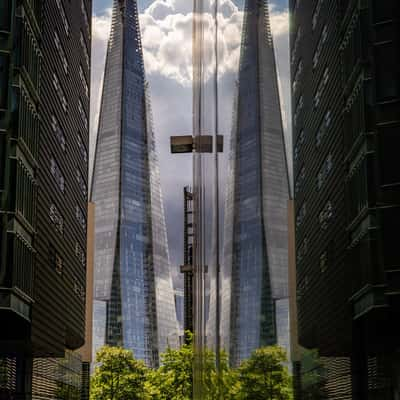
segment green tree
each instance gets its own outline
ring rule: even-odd
[[[318,350],[304,350],[302,355],[301,366],[301,377],[302,395],[302,399],[307,400],[321,400],[326,398],[325,389],[326,379],[323,361],[319,358]]]
[[[115,347],[105,346],[98,351],[96,357],[97,366],[91,383],[91,400],[145,400],[149,399],[145,386],[148,373],[148,369],[143,362],[135,359],[131,351]]]
[[[291,400],[293,397],[291,385],[291,380],[287,368],[284,364],[287,360],[285,351],[281,348],[277,346],[270,346],[261,348],[254,351],[249,359],[243,362],[238,370],[241,387],[237,398],[241,400]]]

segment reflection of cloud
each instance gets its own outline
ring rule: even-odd
[[[182,242],[182,194],[183,186],[191,182],[191,156],[169,155],[169,135],[189,134],[191,130],[191,119],[192,39],[192,0],[155,0],[140,16],[146,75],[149,81],[155,128],[157,147],[159,153],[162,187],[164,199],[172,265],[177,265],[181,262]],[[220,109],[221,133],[229,137],[232,115],[233,95],[240,52],[242,12],[232,0],[219,0],[219,36],[221,40],[219,44],[220,64]],[[111,8],[102,15],[93,17],[92,51],[91,160],[93,159],[105,58],[107,43],[111,22]],[[284,122],[288,144],[290,145],[290,77],[289,69],[288,12],[271,6],[271,23],[275,44],[283,109]],[[212,18],[210,14],[205,17],[210,27],[205,31],[205,44],[209,47],[211,57],[213,46]],[[229,148],[229,138],[225,137],[226,149],[223,159],[227,156]],[[210,76],[213,71],[211,64],[206,74]],[[223,160],[223,170],[226,170],[226,160]],[[213,6],[210,0],[209,7]]]

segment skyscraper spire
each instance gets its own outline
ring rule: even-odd
[[[93,179],[92,199],[96,206],[96,228],[94,295],[94,350],[105,344],[122,346],[134,351],[135,357],[145,360],[149,366],[157,366],[160,353],[168,346],[177,344],[177,325],[169,263],[167,240],[159,177],[158,162],[155,147],[150,105],[145,78],[137,5],[135,0],[114,0],[111,32],[108,46]]]
[[[231,144],[230,172],[226,202],[222,308],[222,329],[224,346],[230,353],[231,364],[236,365],[249,356],[253,350],[264,345],[277,344],[288,347],[289,335],[288,295],[287,204],[289,196],[288,178],[275,58],[269,18],[268,1],[247,0],[245,8],[237,94]]]

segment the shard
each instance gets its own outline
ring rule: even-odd
[[[277,344],[289,349],[288,257],[287,204],[289,197],[289,186],[277,73],[271,29],[268,4],[267,0],[246,0],[244,15],[238,82],[231,142],[230,164],[225,214],[224,257],[222,288],[221,336],[223,345],[229,353],[231,365],[236,365],[250,356],[252,351],[262,346]]]
[[[95,204],[95,249],[93,347],[94,352],[103,345],[120,346],[133,351],[136,358],[145,360],[148,366],[158,366],[160,354],[169,346],[176,347],[178,340],[177,323],[169,264],[166,229],[162,202],[158,163],[155,146],[150,104],[147,93],[140,33],[137,2],[133,0],[114,0],[111,32],[108,46],[93,176],[92,200]]]

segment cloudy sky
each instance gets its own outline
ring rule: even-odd
[[[138,0],[147,81],[149,81],[157,148],[159,153],[161,177],[172,266],[177,271],[182,259],[182,217],[183,187],[191,183],[191,155],[169,155],[169,139],[170,135],[191,134],[192,96],[191,87],[192,5],[192,0]],[[220,113],[221,131],[229,137],[234,88],[238,64],[241,35],[242,8],[244,0],[220,0],[220,36],[219,51],[221,60],[220,65],[220,79],[221,89],[220,100],[221,108]],[[106,49],[110,27],[112,0],[93,0],[92,72],[91,151],[91,161],[93,158]],[[271,23],[274,37],[278,68],[285,132],[290,147],[290,125],[287,121],[290,114],[289,88],[288,35],[289,26],[287,4],[287,0],[270,0]],[[206,33],[205,41],[209,40],[212,49],[212,31]],[[227,157],[227,150],[222,157]],[[229,138],[224,142],[229,144]]]

